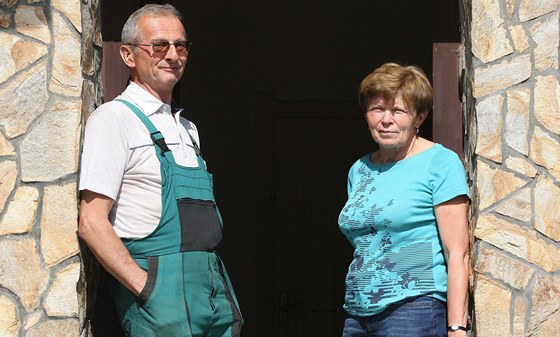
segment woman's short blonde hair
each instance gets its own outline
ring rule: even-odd
[[[362,110],[366,113],[371,99],[377,97],[381,97],[389,100],[394,99],[398,91],[402,92],[403,100],[407,106],[416,110],[416,113],[428,112],[432,109],[433,99],[432,87],[426,75],[422,69],[417,66],[403,66],[397,63],[386,63],[376,69],[362,80],[359,89],[359,104]]]

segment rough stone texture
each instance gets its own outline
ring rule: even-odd
[[[70,174],[77,172],[79,151],[81,101],[75,101],[73,102],[61,102],[52,107],[50,111],[44,116],[39,124],[30,132],[26,136],[21,145],[22,180],[27,182],[36,181],[52,181]],[[57,166],[44,165],[45,162],[57,162]]]
[[[473,20],[471,29],[472,43],[472,53],[483,62],[488,62],[493,61],[503,56],[510,54],[513,50],[507,36],[507,31],[504,27],[504,22],[501,17],[500,6],[499,2],[495,0],[482,0],[478,1],[474,1],[472,5],[472,10],[473,16],[478,20]]]
[[[537,237],[537,235],[532,231],[527,230],[490,214],[485,214],[478,217],[477,226],[474,233],[476,237],[497,247],[530,263],[538,266],[548,272],[555,272],[560,270],[560,249]]]
[[[16,162],[12,161],[2,161],[0,164],[0,212],[3,210],[9,197],[15,186],[17,175],[17,169]]]
[[[496,162],[502,162],[502,153],[501,149],[502,145],[501,139],[502,129],[502,113],[504,98],[500,95],[492,96],[479,102],[476,107],[478,119],[477,144],[476,153]]]
[[[477,319],[477,336],[481,336],[504,337],[511,336],[510,325],[503,322],[510,322],[511,317],[510,310],[497,310],[497,308],[510,308],[512,297],[511,293],[504,287],[480,274],[477,274],[476,286],[474,295],[475,305],[475,311]]]
[[[518,88],[520,89],[510,90],[507,93],[507,108],[505,126],[505,140],[508,146],[525,155],[528,155],[529,111],[529,104],[531,92],[529,88]],[[499,136],[501,134],[500,130],[492,130]]]
[[[51,0],[50,4],[52,8],[53,8],[63,13],[70,21],[74,27],[78,32],[82,32],[81,17],[81,2],[74,0]]]
[[[46,66],[44,62],[41,62],[30,69],[25,71],[9,81],[7,85],[0,87],[0,127],[4,128],[5,135],[9,138],[13,138],[26,132],[29,126],[44,110],[48,97],[46,89]]]
[[[31,313],[27,315],[27,316],[24,323],[24,329],[27,330],[31,329],[34,326],[39,323],[40,320],[42,319],[43,315],[42,311],[35,311]]]
[[[513,15],[515,10],[515,0],[506,0],[506,6],[509,20],[510,19],[514,16]]]
[[[5,296],[0,295],[0,336],[5,337],[18,337],[18,322],[19,322],[16,303],[9,298]]]
[[[43,206],[43,213],[40,225],[41,231],[41,251],[48,266],[52,266],[68,258],[77,254],[79,247],[76,233],[77,227],[77,204],[76,183],[70,183],[62,186],[49,186],[45,188]]]
[[[47,54],[47,50],[46,46],[31,41],[27,41],[15,36],[0,32],[0,59],[3,59],[0,63],[0,83],[5,82],[8,78],[45,55]]]
[[[48,279],[48,274],[41,266],[40,256],[37,253],[35,240],[30,238],[17,238],[13,239],[6,239],[0,240],[0,286],[5,287],[18,296],[26,310],[33,310],[39,303],[40,297],[47,285]]]
[[[546,275],[538,277],[534,289],[532,297],[532,308],[530,316],[529,329],[534,336],[560,336],[557,332],[560,332],[560,315],[558,314],[560,311],[560,278]],[[557,333],[552,333],[553,329]]]
[[[536,69],[543,70],[550,68],[554,69],[558,69],[558,50],[560,43],[559,38],[559,16],[558,13],[544,21],[535,23],[529,30],[532,38],[536,45],[534,50],[535,64]]]
[[[30,232],[35,221],[39,200],[39,193],[36,188],[28,186],[24,186],[17,189],[13,199],[9,203],[6,212],[0,221],[0,236],[8,234],[21,234]]]
[[[492,247],[484,243],[479,246],[478,254],[479,258],[476,262],[475,267],[475,271],[501,281],[516,289],[526,288],[534,274],[534,271],[528,266],[519,262],[512,258],[491,248]]]
[[[11,24],[12,21],[11,16],[10,14],[0,9],[0,27],[4,28],[4,29],[8,28]]]
[[[505,165],[508,169],[515,171],[528,177],[534,178],[537,174],[537,170],[525,157],[521,158],[517,157],[509,156],[506,158]]]
[[[547,129],[556,134],[560,135],[560,84],[558,79],[554,76],[536,76],[536,83],[534,93],[534,111],[538,121]]]
[[[525,330],[526,314],[527,306],[525,302],[522,297],[516,297],[514,301],[514,316],[513,329],[513,333],[512,337],[525,337]]]
[[[477,161],[478,178],[476,182],[479,202],[478,206],[481,211],[492,205],[525,184],[527,182],[511,173],[495,169],[489,165],[481,161]]]
[[[74,29],[70,27],[61,15],[56,12],[52,12],[53,18],[53,29],[54,33],[53,50],[52,75],[50,85],[51,90],[56,93],[67,96],[80,97],[82,82],[82,78],[80,62],[81,58],[80,38]]]
[[[45,15],[42,8],[37,6],[19,6],[16,11],[15,16],[16,29],[20,33],[34,38],[46,43],[50,43],[50,33]]]
[[[531,76],[532,70],[530,55],[521,55],[511,60],[507,60],[491,66],[475,69],[473,94],[476,99],[499,90],[507,88],[526,80]]]
[[[46,312],[49,316],[70,317],[74,317],[78,315],[78,299],[76,295],[75,287],[79,279],[80,267],[79,263],[74,263],[61,270],[57,273],[49,291],[46,296],[44,305]]]
[[[531,159],[536,163],[548,169],[550,173],[554,175],[556,179],[560,180],[560,138],[558,135],[552,136],[539,127],[535,127],[534,133],[531,141],[530,154]]]
[[[522,25],[517,25],[509,27],[509,30],[512,38],[515,49],[518,52],[522,52],[526,50],[530,47],[528,38]]]
[[[50,320],[36,325],[26,332],[25,337],[38,337],[53,336],[52,333],[56,331],[56,337],[73,337],[80,336],[79,324],[78,319],[64,319],[60,320]]]
[[[551,12],[557,8],[560,2],[559,0],[521,0],[518,11],[520,21],[524,22],[530,20],[547,13]]]
[[[532,218],[532,210],[531,188],[525,188],[516,192],[507,199],[502,202],[496,209],[497,213],[504,215],[523,222],[529,222]]]
[[[0,133],[0,157],[3,156],[10,156],[15,155],[14,148],[10,142]]]
[[[535,219],[534,228],[544,235],[556,241],[560,241],[560,187],[556,186],[552,180],[547,178],[544,176],[540,176],[535,187]]]
[[[0,6],[10,8],[14,6],[17,2],[17,0],[0,0]]]

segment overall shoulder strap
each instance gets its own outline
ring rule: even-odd
[[[142,111],[136,106],[130,102],[123,99],[115,99],[115,101],[118,101],[124,104],[134,112],[137,117],[141,120],[148,130],[153,143],[160,151],[156,151],[159,158],[164,158],[173,163],[176,163],[173,156],[165,141],[164,137]]]

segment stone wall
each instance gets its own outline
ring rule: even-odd
[[[472,89],[472,105],[469,114],[469,145],[473,169],[471,173],[475,189],[476,208],[473,225],[474,233],[474,311],[475,335],[483,337],[560,336],[560,81],[558,69],[560,0],[472,0],[466,1],[472,22],[465,36],[471,46],[467,57]]]
[[[83,295],[78,289],[81,267],[78,241],[75,233],[77,224],[77,181],[82,119],[100,101],[99,68],[101,37],[97,22],[97,0],[0,0],[0,327],[0,336],[80,336],[85,304]]]
[[[474,336],[560,336],[560,77],[558,70],[560,0],[462,0],[461,5],[467,82],[464,107],[467,125],[465,154],[473,189],[474,288]],[[0,0],[0,160],[0,336],[90,336],[86,313],[92,288],[83,276],[88,260],[81,260],[75,231],[77,222],[77,177],[82,121],[101,102],[100,65],[101,38],[98,22],[98,0]]]

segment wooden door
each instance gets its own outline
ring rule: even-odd
[[[352,254],[351,246],[339,231],[337,221],[339,212],[346,200],[346,185],[347,173],[352,163],[375,147],[367,129],[363,115],[358,109],[355,101],[277,101],[269,96],[262,105],[261,116],[256,128],[260,134],[257,169],[258,184],[257,257],[257,315],[256,320],[257,336],[282,337],[340,336],[345,315],[342,309],[344,297],[344,279]]]

